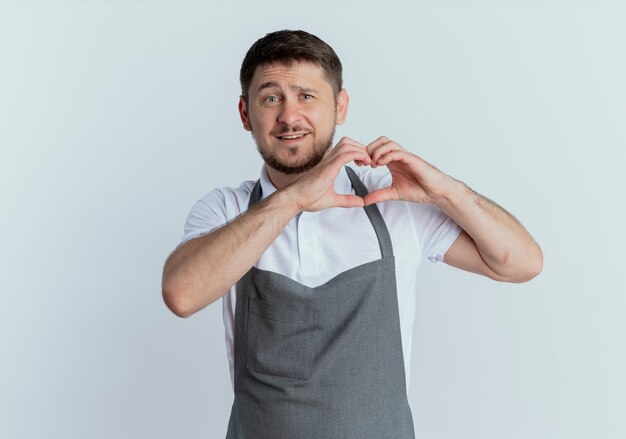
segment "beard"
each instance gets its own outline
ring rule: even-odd
[[[266,165],[284,174],[288,175],[299,174],[307,171],[319,164],[332,144],[335,133],[335,126],[330,135],[326,138],[318,141],[314,143],[312,152],[306,157],[300,165],[294,166],[289,165],[279,160],[277,156],[264,147],[255,139],[258,151]],[[289,148],[289,153],[296,153],[300,146],[296,146]],[[294,127],[291,131],[297,132],[300,128]]]

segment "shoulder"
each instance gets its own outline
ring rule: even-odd
[[[190,239],[209,232],[231,220],[247,209],[249,197],[253,187],[256,182],[252,180],[243,181],[238,187],[231,187],[225,186],[216,188],[207,193],[197,200],[189,212],[185,223],[184,232],[179,246]]]
[[[256,183],[256,180],[246,180],[237,187],[225,186],[215,188],[204,195],[197,201],[195,207],[223,211],[225,215],[229,212],[238,210],[241,211],[246,210],[248,201],[253,188]]]
[[[243,182],[237,187],[224,186],[216,188],[206,193],[194,203],[188,215],[187,222],[188,227],[194,224],[198,226],[209,222],[214,225],[220,225],[234,218],[247,209],[247,205],[250,194],[255,183],[252,179]]]

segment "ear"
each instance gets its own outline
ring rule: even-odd
[[[339,91],[337,98],[337,109],[336,124],[339,125],[343,124],[347,116],[348,107],[349,101],[349,97],[347,91],[343,89]]]
[[[244,96],[240,96],[238,107],[239,113],[243,126],[244,130],[251,131],[250,125],[248,119],[248,113],[245,101],[243,97]]]

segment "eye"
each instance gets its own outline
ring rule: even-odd
[[[315,97],[313,95],[309,94],[303,94],[303,98],[306,100],[311,100]]]
[[[267,96],[264,100],[266,102],[273,103],[278,101],[278,97],[273,95],[269,95],[271,96]]]

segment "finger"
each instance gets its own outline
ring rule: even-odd
[[[340,145],[339,145],[333,149],[330,155],[337,155],[347,151],[359,151],[364,153],[367,154],[366,148],[362,146],[357,144],[344,143]]]
[[[329,162],[328,164],[330,171],[335,177],[339,172],[342,167],[349,162],[355,160],[359,160],[364,163],[369,165],[371,163],[371,159],[364,149],[356,148],[351,149],[347,149],[338,154],[334,156],[329,158]]]
[[[393,150],[383,155],[376,161],[376,165],[380,166],[384,166],[388,165],[391,161],[399,161],[410,165],[410,154],[403,150]]]
[[[362,151],[366,153],[365,146],[359,143],[360,142],[356,142],[349,140],[342,140],[342,142],[338,143],[332,150],[329,154],[329,156],[334,156],[342,153],[348,150]],[[367,163],[369,165],[369,159]]]
[[[369,154],[372,160],[372,167],[375,167],[379,165],[379,161],[381,157],[388,153],[392,151],[397,151],[403,149],[394,142],[387,142],[389,143],[382,144],[372,150]]]
[[[350,194],[336,194],[333,201],[333,207],[342,207],[346,208],[353,207],[364,207],[364,199],[356,195]]]
[[[365,206],[376,203],[388,200],[398,200],[400,199],[396,190],[390,186],[386,188],[380,189],[369,193],[363,198]]]
[[[373,150],[382,145],[391,142],[391,140],[384,136],[381,136],[371,143],[365,147],[370,157],[373,151]]]
[[[349,137],[345,136],[343,136],[336,145],[336,147],[345,144],[350,144],[364,148],[365,148],[365,145]]]

